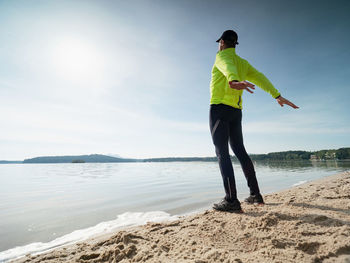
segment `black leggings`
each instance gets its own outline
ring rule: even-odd
[[[221,173],[226,194],[225,199],[231,201],[237,198],[236,186],[232,164],[229,153],[228,141],[230,144],[231,148],[241,164],[248,186],[250,190],[250,194],[254,195],[260,193],[253,164],[243,145],[242,126],[241,127],[242,114],[242,110],[223,104],[211,104],[209,117],[210,123],[210,129]]]

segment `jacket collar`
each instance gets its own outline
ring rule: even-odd
[[[217,53],[222,52],[228,53],[226,52],[230,53],[228,52],[234,52],[232,53],[236,54],[235,48],[231,47],[232,48],[227,48],[223,50],[219,51],[217,51]]]

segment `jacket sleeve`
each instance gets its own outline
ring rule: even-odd
[[[273,98],[276,98],[281,95],[280,94],[278,90],[274,88],[273,84],[269,81],[269,80],[264,74],[260,72],[256,69],[248,62],[248,71],[246,76],[246,80],[251,82],[258,86],[262,89],[270,94]]]
[[[216,56],[215,65],[218,69],[226,78],[229,82],[233,80],[239,80],[239,76],[238,74],[236,65],[234,63],[233,57],[232,57],[228,54],[224,52],[219,52]]]

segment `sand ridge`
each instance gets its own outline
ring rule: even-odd
[[[114,233],[94,238],[45,253],[34,256],[29,255],[14,262],[163,262],[189,262],[198,263],[223,262],[350,262],[350,170],[343,173],[331,176],[282,191],[264,196],[266,204],[262,206],[242,204],[243,214],[221,212],[210,209],[200,213],[182,217],[174,221],[159,223],[147,223],[146,225],[124,229]]]

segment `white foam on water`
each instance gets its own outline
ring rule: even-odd
[[[298,182],[294,184],[292,185],[294,186],[298,186],[307,182],[307,180],[303,180]]]
[[[147,224],[145,223],[150,222],[155,222],[170,221],[178,219],[180,217],[177,215],[170,216],[172,215],[162,211],[151,211],[149,212],[126,212],[117,216],[118,217],[114,220],[103,222],[91,227],[74,231],[66,235],[57,238],[49,242],[44,243],[42,242],[36,242],[23,246],[19,246],[0,252],[0,262],[4,262],[11,260],[30,254],[36,255],[53,249],[61,246],[70,244],[85,240],[90,237],[94,236],[98,234],[103,234],[111,232],[117,228]]]

